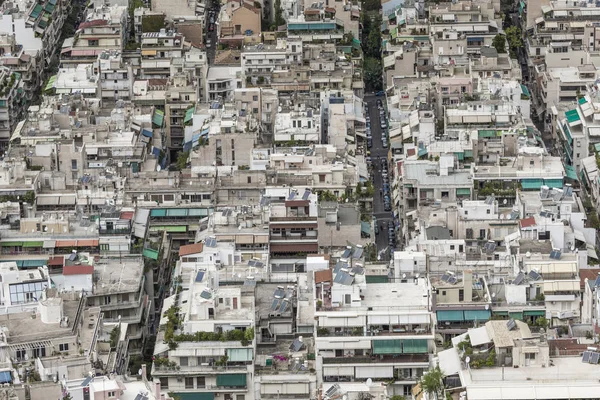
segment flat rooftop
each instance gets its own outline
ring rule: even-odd
[[[115,293],[135,292],[139,290],[143,275],[143,271],[144,267],[142,257],[135,255],[133,256],[127,256],[111,258],[101,258],[94,264],[94,286],[93,295],[101,295]]]
[[[73,335],[72,330],[74,326],[79,305],[79,299],[73,300],[63,299],[62,303],[63,311],[63,316],[69,318],[69,322],[65,327],[61,327],[59,323],[43,323],[39,314],[33,319],[33,311],[26,311],[14,314],[0,314],[0,326],[8,328],[8,344],[11,345],[35,341],[48,340],[65,337]]]
[[[418,285],[413,282],[407,283],[369,283],[362,290],[365,299],[360,304],[365,307],[385,307],[390,309],[397,308],[411,308],[423,310],[427,310],[429,306],[428,297],[428,290],[426,280],[422,278],[418,278]]]
[[[585,398],[597,398],[600,387],[600,366],[581,362],[581,357],[564,357],[562,358],[552,358],[554,366],[544,367],[539,365],[517,368],[489,368],[462,370],[460,374],[461,380],[467,391],[467,399],[472,400],[505,399],[552,399]]]
[[[421,161],[415,162],[406,162],[404,165],[404,180],[417,180],[419,185],[428,186],[441,186],[445,187],[462,186],[467,186],[472,185],[471,174],[469,170],[463,170],[451,172],[446,176],[439,176],[439,164],[435,162]]]

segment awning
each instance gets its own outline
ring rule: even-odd
[[[371,225],[369,222],[361,221],[361,233],[365,234],[365,235],[370,237],[371,231]]]
[[[75,240],[57,240],[55,246],[56,247],[76,247],[77,245],[77,241]]]
[[[46,91],[51,89],[54,88],[54,85],[57,78],[57,75],[53,75],[55,76],[50,77],[47,84],[44,89]]]
[[[521,86],[522,94],[528,97],[531,97],[531,95],[526,85],[521,84]]]
[[[143,256],[144,256],[151,259],[156,260],[158,259],[159,252],[156,250],[148,248],[144,248],[143,251]]]
[[[523,313],[524,316],[545,316],[545,311],[543,310],[524,310]]]
[[[43,241],[27,241],[23,242],[23,248],[42,248],[43,246]]]
[[[0,245],[2,247],[19,247],[23,245],[23,242],[16,242],[12,241],[14,242],[1,242]]]
[[[308,244],[301,244],[297,243],[293,244],[280,244],[271,244],[270,247],[271,252],[278,253],[316,253],[318,250],[318,243]]]
[[[441,311],[437,311],[436,313],[438,322],[460,322],[464,321],[464,317],[463,312],[462,310],[443,310]]]
[[[12,382],[12,378],[11,373],[10,371],[4,371],[0,372],[0,383],[10,383]]]
[[[37,196],[36,199],[36,203],[38,206],[43,205],[58,205],[59,203],[59,197],[57,196]]]
[[[192,120],[194,115],[195,107],[190,107],[192,108],[187,109],[185,113],[184,123],[186,123]]]
[[[266,235],[258,235],[254,237],[254,243],[257,244],[267,244],[269,241],[269,237]]]
[[[156,109],[154,112],[152,119],[153,124],[158,125],[156,126],[161,127],[163,126],[164,118],[164,112],[160,110]]]
[[[375,340],[372,342],[373,350],[373,354],[375,355],[398,354],[402,354],[402,341],[398,339],[392,339],[388,340]]]
[[[155,56],[157,52],[156,50],[142,50],[141,53],[144,56]]]
[[[464,310],[464,317],[465,321],[476,321],[480,322],[483,321],[487,321],[491,318],[491,314],[489,310]]]
[[[562,188],[563,186],[563,182],[562,178],[560,179],[544,179],[544,185],[548,186],[550,188]]]
[[[254,242],[254,240],[253,235],[236,235],[236,240],[235,240],[237,244],[253,244]]]
[[[567,179],[571,179],[577,181],[579,180],[575,169],[573,166],[569,165],[564,165],[565,170]]]
[[[176,392],[174,395],[175,398],[179,400],[214,400],[214,392]]]
[[[44,240],[43,244],[43,248],[49,248],[51,249],[56,247],[56,241],[54,240]]]
[[[578,109],[574,109],[566,112],[565,115],[568,121],[571,126],[575,125],[581,122],[579,114],[577,110]]]
[[[145,129],[142,130],[142,135],[146,137],[151,138],[153,137],[153,132],[149,130]]]
[[[470,196],[471,192],[471,189],[467,188],[457,188],[456,191],[456,195],[459,196]]]
[[[77,243],[77,247],[96,247],[99,245],[99,241],[97,240],[91,239],[93,240],[78,240]]]
[[[74,195],[60,195],[60,201],[59,199],[60,205],[75,205],[76,203],[76,196]]]
[[[544,183],[543,179],[523,179],[521,182],[522,189],[525,190],[539,190],[543,184]]]
[[[217,386],[222,387],[246,387],[247,383],[246,382],[246,374],[221,374],[217,376]]]

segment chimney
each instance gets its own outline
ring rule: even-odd
[[[141,367],[141,371],[142,379],[144,382],[147,378],[147,368],[146,364],[142,364]]]
[[[161,385],[159,380],[158,379],[154,379],[153,384],[154,382],[154,393],[156,400],[161,399]],[[143,370],[145,370],[145,365],[142,366]],[[163,397],[164,399],[164,396]]]

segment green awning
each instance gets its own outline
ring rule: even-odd
[[[523,313],[524,316],[545,316],[545,310],[524,310]]]
[[[175,209],[167,209],[166,212],[166,216],[175,217],[186,217],[188,214],[188,209],[179,209],[173,208]]]
[[[196,208],[198,209],[191,208],[193,209],[188,209],[188,216],[203,216],[201,217],[208,216],[209,214],[209,209],[205,208]]]
[[[509,317],[512,319],[523,320],[523,313],[522,311],[520,312],[509,312]]]
[[[580,99],[579,97],[578,104],[582,105],[580,104],[584,104],[587,103],[587,99],[585,97],[581,97]]]
[[[487,138],[496,137],[496,130],[478,130],[478,137],[481,138]]]
[[[43,246],[43,241],[26,241],[24,242],[22,247],[27,248],[35,248],[37,247],[42,248]]]
[[[566,140],[567,140],[569,145],[570,144],[572,143],[572,138],[570,130],[567,124],[563,124],[562,126]]]
[[[596,152],[599,153],[600,153],[600,143],[596,143],[594,146]]]
[[[462,310],[444,310],[442,311],[437,311],[436,313],[438,322],[460,322],[464,321],[464,317],[463,312]]]
[[[453,154],[455,154],[458,160],[464,160],[464,152],[456,152]]]
[[[472,158],[473,156],[473,150],[465,150],[464,152],[464,156],[467,158]]]
[[[563,186],[563,179],[544,179],[544,185],[548,186],[550,188],[562,188]]]
[[[152,119],[153,124],[159,127],[162,127],[164,122],[164,112],[158,109],[155,109]]]
[[[166,209],[152,209],[150,213],[150,216],[153,217],[165,217],[166,215]]]
[[[573,166],[569,165],[564,165],[567,179],[568,178],[577,181],[579,180],[575,169]]]
[[[149,248],[144,248],[143,251],[143,256],[156,260],[158,259],[159,252],[156,250]]]
[[[182,225],[180,226],[165,226],[163,230],[164,230],[167,232],[187,232],[188,227],[186,226],[188,225]]]
[[[489,320],[491,315],[489,310],[465,310],[464,313],[464,317],[465,321],[487,321]]]
[[[403,353],[405,354],[428,353],[428,343],[427,339],[402,339],[403,349]]]
[[[253,361],[253,352],[251,348],[237,348],[235,349],[227,349],[227,353],[228,361],[233,362],[244,362]]]
[[[471,189],[467,188],[457,188],[456,191],[456,195],[459,196],[470,196],[471,192]]]
[[[525,190],[539,190],[543,184],[544,183],[543,179],[523,179],[521,182],[522,189]]]
[[[174,393],[174,398],[178,400],[214,400],[214,392],[178,392]]]
[[[521,84],[522,94],[528,97],[531,97],[531,95],[526,85]]]
[[[246,374],[221,374],[217,376],[217,386],[222,387],[246,387],[247,383],[246,382]]]
[[[192,120],[193,118],[194,113],[195,109],[196,108],[192,107],[187,110],[186,111],[184,121],[184,123],[186,123]]]
[[[418,157],[420,157],[424,155],[428,154],[428,152],[427,148],[419,148],[418,151]]]
[[[508,316],[508,311],[492,311],[493,315],[500,316]]]
[[[361,233],[366,234],[364,235],[370,236],[371,230],[371,225],[369,222],[361,221]]]
[[[366,275],[365,278],[366,283],[388,283],[389,281],[388,277],[384,275]]]
[[[580,117],[578,112],[577,109],[572,110],[568,111],[565,113],[567,119],[570,124],[580,121]]]
[[[41,4],[37,4],[32,11],[30,15],[31,18],[36,19],[38,18],[43,9],[43,7]]]
[[[57,78],[57,75],[53,75],[55,76],[50,77],[47,84],[44,89],[46,91],[53,89],[54,87],[55,82]]]
[[[49,13],[52,13],[54,11],[55,7],[55,5],[50,3],[48,3],[44,8],[45,11]]]
[[[5,247],[19,247],[23,245],[23,242],[16,242],[12,241],[14,242],[4,242],[0,243],[0,246]]]
[[[22,260],[22,262],[18,266],[25,269],[30,268],[37,268],[42,267],[47,264],[47,260]]]
[[[390,339],[388,340],[375,340],[372,342],[373,350],[373,355],[396,354],[402,354],[402,341],[398,339]]]

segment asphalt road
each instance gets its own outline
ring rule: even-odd
[[[383,186],[381,171],[381,162],[388,159],[388,149],[383,148],[381,140],[382,132],[380,124],[380,117],[376,102],[378,98],[373,95],[366,95],[364,99],[367,104],[368,110],[371,122],[371,132],[373,139],[373,145],[370,149],[373,167],[371,171],[371,175],[375,190],[373,206],[373,215],[377,220],[379,227],[379,232],[376,236],[376,241],[378,252],[383,255],[382,260],[389,260],[389,252],[381,253],[389,248],[387,225],[393,223],[392,215],[390,211],[384,211],[383,198],[382,194]]]

